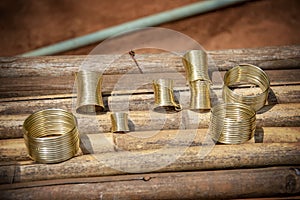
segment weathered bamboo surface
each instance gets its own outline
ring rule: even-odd
[[[49,181],[42,181],[4,185],[0,185],[0,195],[1,199],[21,199],[25,197],[28,199],[46,199],[53,197],[66,200],[71,199],[221,199],[265,197],[287,195],[297,195],[300,191],[300,176],[298,174],[299,166],[289,166],[285,167],[277,167],[250,169],[242,169],[215,171],[199,172],[171,173],[160,173],[131,175],[108,177],[95,177],[75,179],[61,179]]]
[[[175,130],[179,129],[208,128],[210,117],[210,113],[199,113],[188,110],[184,110],[180,112],[171,114],[156,113],[151,111],[132,111],[129,113],[130,127],[131,131],[154,130],[167,129],[171,129]],[[291,104],[278,104],[267,106],[261,111],[262,113],[257,115],[257,127],[269,127],[276,126],[274,127],[288,126],[292,127],[299,126],[300,122],[300,116],[299,112],[300,108],[300,103],[295,103]],[[111,127],[110,114],[109,112],[102,115],[94,116],[77,115],[79,127],[83,134],[94,134],[106,132],[109,132]],[[2,139],[23,137],[23,132],[22,127],[24,120],[30,115],[26,114],[17,114],[12,115],[0,115],[0,138]]]
[[[254,144],[232,145],[216,145],[211,148],[211,146],[204,146],[165,148],[159,151],[153,150],[146,150],[134,152],[123,151],[95,154],[85,155],[79,156],[62,163],[49,165],[45,164],[36,164],[29,161],[10,163],[0,166],[0,174],[1,176],[0,183],[12,183],[44,180],[89,177],[112,175],[120,175],[129,173],[137,173],[153,171],[163,172],[182,171],[189,171],[215,169],[220,169],[252,167],[256,167],[286,165],[298,165],[300,161],[300,143],[256,143]],[[201,156],[207,152],[206,156]]]
[[[127,134],[115,134],[111,133],[97,134],[89,134],[81,137],[82,141],[81,147],[85,150],[85,153],[94,153],[95,149],[99,153],[115,152],[122,151],[132,151],[149,150],[160,149],[166,146],[174,148],[187,146],[187,142],[189,142],[189,146],[201,146],[205,141],[208,131],[208,129],[199,129],[195,130],[181,130],[177,132],[173,130],[162,130],[154,132],[152,131],[138,131]],[[300,143],[300,127],[265,127],[257,129],[254,137],[246,143],[248,144],[257,143]],[[18,139],[12,139],[0,140],[0,162],[21,161],[29,161],[30,159],[27,153],[23,138]]]
[[[257,115],[257,128],[254,138],[242,145],[226,145],[207,143],[207,135],[210,118],[210,112],[200,113],[189,110],[189,89],[186,84],[184,70],[181,60],[182,52],[171,54],[137,54],[136,59],[145,74],[140,74],[130,56],[125,52],[123,56],[113,55],[102,55],[90,57],[89,67],[105,72],[102,88],[102,93],[107,112],[97,116],[77,115],[81,140],[81,150],[76,157],[62,163],[48,165],[36,163],[29,158],[22,138],[23,134],[22,125],[25,118],[35,111],[50,108],[60,108],[73,111],[76,103],[75,80],[74,73],[83,67],[82,63],[87,61],[85,56],[62,56],[27,58],[0,58],[0,197],[11,199],[26,197],[36,199],[42,199],[54,195],[55,199],[94,198],[165,199],[184,198],[192,199],[199,198],[243,198],[299,194],[300,137],[300,46],[290,46],[214,51],[209,52],[210,58],[209,65],[213,82],[211,99],[213,105],[219,102],[222,91],[222,78],[225,71],[240,63],[249,63],[257,65],[266,71],[272,81],[267,105]],[[152,112],[153,96],[151,81],[157,78],[171,78],[175,80],[175,94],[184,108],[181,112],[169,114]],[[129,124],[131,132],[124,134],[110,134],[111,123],[109,114],[113,111],[129,111]],[[257,88],[238,88],[239,92],[250,94],[256,92]],[[137,87],[136,83],[146,83]],[[140,173],[135,175],[126,175],[129,173]],[[82,192],[86,188],[89,193]],[[161,172],[156,174],[147,172]]]

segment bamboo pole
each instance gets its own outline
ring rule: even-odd
[[[69,199],[165,199],[204,199],[251,198],[290,195],[297,195],[300,191],[300,176],[296,174],[300,166],[289,166],[285,167],[275,167],[252,169],[240,169],[211,171],[175,173],[159,173],[117,176],[109,177],[96,177],[39,181],[24,183],[4,185],[0,185],[0,195],[1,199],[21,199],[25,197],[31,199],[46,199],[51,198],[68,200]]]
[[[254,167],[263,167],[281,165],[296,165],[300,163],[300,147],[299,143],[258,143],[254,144],[230,145],[209,145],[201,147],[177,148],[165,148],[161,150],[147,150],[135,152],[121,151],[109,153],[82,155],[62,163],[49,165],[45,164],[33,164],[27,161],[4,165],[0,166],[0,183],[12,183],[45,180],[89,177],[111,175],[118,175],[132,173],[137,173],[157,171],[158,172],[187,171],[202,170]]]
[[[20,98],[0,99],[1,104],[0,107],[0,114],[29,114],[39,110],[50,108],[59,108],[67,110],[72,110],[72,105],[75,109],[76,101],[76,94],[71,94],[67,95],[49,95],[32,98]],[[104,96],[104,103],[106,108],[117,110],[126,110],[134,111],[149,110],[154,102],[154,95],[152,90],[145,89],[140,93],[134,93],[131,95],[125,91],[121,95],[111,96]],[[272,87],[268,99],[268,104],[287,103],[300,103],[300,85],[290,85],[286,86],[276,86]],[[185,108],[189,108],[190,96],[190,90],[186,87],[175,92],[180,98],[179,103]],[[220,101],[222,94],[222,89],[214,89],[211,97],[211,101],[214,102]],[[252,94],[258,91],[254,88],[241,88],[236,91],[242,94]]]
[[[116,134],[110,133],[96,134],[82,135],[81,138],[82,142],[81,147],[84,151],[84,153],[92,153],[94,148],[97,149],[97,153],[102,153],[113,152],[122,150],[129,151],[152,150],[164,148],[166,146],[174,148],[186,146],[187,145],[186,141],[189,141],[189,146],[201,146],[205,141],[208,129],[199,129],[195,130],[181,130],[180,132],[175,130],[147,131],[140,131],[127,134]],[[254,137],[246,143],[248,144],[259,143],[300,143],[300,127],[267,127],[263,128],[257,129]],[[12,139],[0,140],[0,162],[19,161],[30,161],[24,141],[21,137],[20,139]]]
[[[129,112],[129,125],[132,132],[136,131],[147,130],[187,129],[206,128],[208,127],[210,119],[210,113],[199,113],[188,110],[184,110],[180,112],[172,114],[157,113],[152,111],[135,111]],[[300,103],[289,104],[280,104],[265,106],[257,116],[257,127],[290,127],[299,126],[300,122],[299,112],[300,108]],[[109,112],[105,114],[96,116],[77,115],[79,131],[83,134],[91,134],[109,132],[111,127],[110,114]],[[0,139],[17,138],[21,138],[23,133],[22,124],[28,115],[24,114],[19,115],[0,115]]]
[[[216,65],[218,70],[223,71],[228,70],[237,64],[242,63],[250,63],[258,66],[265,70],[277,69],[297,69],[300,65],[300,45],[294,45],[292,46],[279,46],[245,49],[235,49],[208,51],[208,53],[211,57],[210,66]],[[30,58],[14,57],[4,57],[0,58],[0,77],[15,77],[25,77],[42,76],[47,77],[52,76],[61,77],[72,76],[78,69],[88,56],[46,56],[42,57],[34,57]],[[137,61],[147,68],[147,73],[157,72],[157,63],[162,62],[162,57],[164,63],[168,63],[168,67],[160,69],[161,74],[172,71],[184,72],[184,68],[180,56],[185,52],[182,52],[177,55],[173,53],[147,54],[136,54]],[[127,51],[123,56],[113,55],[97,55],[97,59],[91,59],[91,66],[97,67],[98,69],[110,65],[105,72],[106,75],[121,74],[131,69],[135,69],[136,70],[130,73],[139,73],[139,72]]]

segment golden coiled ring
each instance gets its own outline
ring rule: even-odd
[[[269,90],[270,86],[270,81],[268,76],[263,70],[256,66],[249,64],[241,64],[227,71],[224,77],[223,96],[224,101],[228,103],[232,102],[242,103],[253,107],[255,111],[257,111],[262,108],[265,104],[268,97]],[[250,84],[255,84],[253,85],[259,86],[262,91],[263,92],[255,95],[245,95],[239,94],[229,88],[239,84]]]
[[[221,143],[230,144],[238,144],[243,143],[251,139],[255,133],[256,123],[256,113],[254,109],[244,104],[238,103],[222,103],[224,104],[219,104],[215,106],[211,109],[211,116],[210,123],[209,132],[213,140],[217,141]]]
[[[25,120],[23,125],[24,133],[24,138],[27,149],[30,157],[34,160],[41,163],[56,163],[61,162],[67,160],[71,158],[76,154],[79,149],[79,134],[77,128],[77,122],[75,117],[73,114],[61,109],[47,109],[40,111],[36,112],[31,115]]]

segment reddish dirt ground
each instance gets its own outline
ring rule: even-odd
[[[18,54],[57,42],[86,34],[112,26],[152,14],[186,5],[197,1],[194,0],[143,0],[129,0],[131,1],[117,0],[112,1],[104,0],[86,0],[82,1],[68,0],[29,0],[25,1],[21,0],[2,0],[0,3],[0,39],[1,43],[0,56],[10,56]],[[257,0],[251,1],[227,8],[160,25],[162,27],[173,29],[189,36],[197,41],[208,50],[235,48],[245,48],[278,45],[300,44],[300,0]],[[85,47],[63,53],[64,54],[87,54],[98,44],[94,44]]]

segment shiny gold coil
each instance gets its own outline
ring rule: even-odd
[[[75,117],[73,114],[61,109],[47,109],[40,111],[36,112],[31,115],[25,120],[23,125],[24,133],[24,138],[27,149],[30,157],[34,160],[41,163],[56,163],[61,162],[67,160],[71,158],[76,154],[79,149],[79,136],[77,128],[77,122]]]
[[[210,83],[206,81],[196,80],[198,81],[194,81],[190,82],[190,88],[191,92],[190,101],[190,109],[195,110],[203,110],[203,111],[211,109],[210,92]]]
[[[131,131],[129,130],[128,121],[128,115],[127,113],[117,112],[116,113],[112,113],[111,116],[112,127],[111,131],[114,133],[125,133]]]
[[[182,109],[180,104],[177,104],[175,101],[173,89],[173,80],[165,79],[159,79],[153,81],[154,97],[155,103],[154,107],[154,111],[160,112],[164,112],[166,111],[168,112],[179,111]]]
[[[187,80],[190,82],[198,80],[207,81],[211,82],[211,81],[208,74],[208,66],[207,55],[205,51],[201,50],[191,50],[184,54],[182,61],[184,65],[187,77]]]
[[[238,144],[243,143],[247,141],[253,137],[255,131],[256,125],[256,113],[254,109],[244,104],[236,103],[222,103],[224,104],[219,104],[213,107],[211,111],[210,128],[209,130],[213,140],[223,143],[228,144]]]
[[[265,104],[268,97],[269,90],[270,86],[270,82],[269,78],[265,72],[260,68],[250,64],[241,64],[241,65],[234,67],[228,71],[226,73],[224,77],[223,96],[224,101],[229,103],[234,102],[243,103],[252,107],[257,111],[262,108]],[[240,84],[253,84],[260,87],[262,93],[257,94],[248,96],[236,93],[230,87],[234,86]]]
[[[77,104],[76,111],[77,113],[88,114],[96,114],[104,111],[104,107],[101,90],[102,80],[102,74],[99,72],[83,70],[84,71],[79,71],[77,74]]]

